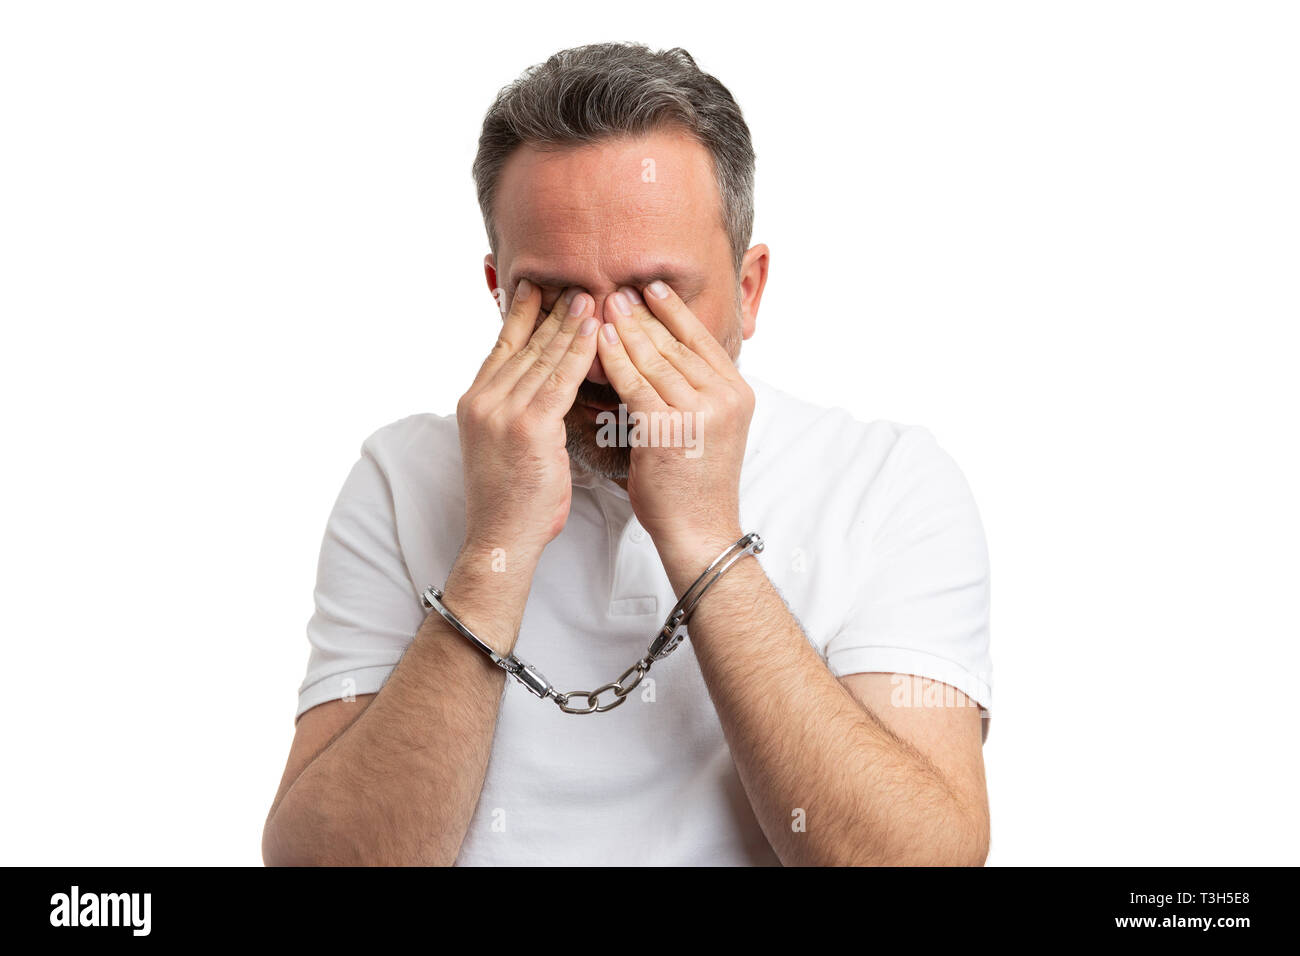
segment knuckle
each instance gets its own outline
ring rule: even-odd
[[[718,345],[717,340],[710,338],[706,339],[702,337],[696,336],[687,343],[690,349],[698,355],[709,355],[709,350],[711,345]]]
[[[738,407],[739,398],[731,388],[721,388],[712,394],[710,403],[717,412],[730,416]]]
[[[548,389],[556,391],[561,391],[571,385],[572,381],[568,371],[561,366],[557,366],[549,373],[544,386]]]
[[[650,371],[659,377],[671,378],[676,374],[676,370],[670,361],[658,353],[652,361]]]
[[[467,393],[461,397],[458,403],[456,412],[458,420],[463,422],[480,421],[483,416],[485,403],[481,394]]]
[[[529,341],[511,360],[517,368],[530,366],[536,362],[540,354],[541,350],[535,339]]]
[[[737,386],[727,391],[727,408],[734,413],[744,413],[752,411],[755,401],[752,389],[744,383],[739,383]]]
[[[694,352],[690,346],[683,342],[677,339],[673,339],[669,346],[669,351],[676,357],[683,359],[694,357]]]

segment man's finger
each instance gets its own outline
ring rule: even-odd
[[[474,381],[475,387],[490,380],[501,366],[520,351],[532,336],[542,299],[540,289],[526,279],[521,279],[517,286],[509,309],[503,318],[503,325],[496,342],[480,369]]]
[[[598,334],[598,353],[606,376],[624,404],[633,410],[666,410],[666,404],[648,381],[632,362],[614,325],[607,323],[602,325]]]
[[[536,361],[522,374],[512,391],[510,403],[516,414],[521,412],[531,404],[535,395],[545,384],[559,364],[564,360],[579,329],[588,318],[594,322],[594,300],[587,294],[580,292],[572,296],[560,329],[552,338]]]
[[[669,286],[661,280],[655,280],[643,289],[645,303],[653,313],[677,339],[702,358],[719,374],[730,379],[738,378],[739,374],[730,356],[726,350]]]
[[[596,332],[601,322],[589,310],[579,322],[577,330],[570,340],[567,350],[537,389],[532,398],[532,406],[542,413],[564,415],[574,404],[578,389],[583,381],[596,353]]]
[[[672,407],[692,408],[698,395],[692,386],[662,354],[631,312],[631,303],[623,293],[615,292],[606,301],[606,319],[614,323],[622,344],[631,361],[659,395]]]
[[[511,393],[520,379],[542,355],[553,338],[558,334],[567,314],[565,309],[558,307],[560,303],[570,300],[570,295],[565,295],[555,309],[549,312],[535,328],[525,345],[499,367],[485,389],[503,398]],[[577,298],[578,289],[573,291],[572,298]]]
[[[631,300],[633,317],[637,319],[642,329],[663,355],[694,388],[702,389],[717,381],[718,375],[707,362],[674,336],[660,320],[646,306],[640,293],[632,287],[623,287],[619,289]]]

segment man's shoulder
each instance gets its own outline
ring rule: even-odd
[[[440,415],[429,411],[408,415],[376,428],[362,442],[360,452],[362,459],[371,461],[381,474],[388,489],[391,504],[397,508],[399,519],[407,512],[403,505],[420,512],[427,510],[433,502],[448,502],[453,509],[463,500],[463,467],[457,422],[454,414]]]
[[[877,486],[894,471],[917,460],[944,455],[927,426],[884,418],[864,418],[843,407],[822,405],[799,398],[755,376],[745,375],[756,397],[755,416],[759,424],[753,453],[754,461],[776,468],[783,462],[802,471],[809,480],[815,474],[841,487],[847,480],[858,485]]]
[[[398,464],[410,461],[425,461],[430,454],[453,455],[458,462],[460,455],[458,429],[455,414],[439,415],[429,411],[411,414],[388,423],[374,430],[362,443],[362,451],[383,464]]]

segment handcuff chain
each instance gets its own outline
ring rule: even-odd
[[[685,592],[670,612],[660,630],[652,640],[645,655],[621,674],[616,680],[589,691],[557,692],[552,684],[534,667],[512,653],[504,656],[498,654],[457,619],[442,603],[443,591],[433,586],[427,587],[421,595],[421,602],[426,609],[436,610],[454,629],[538,698],[553,700],[564,713],[580,715],[608,712],[625,702],[629,693],[637,687],[656,661],[663,659],[680,645],[684,637],[684,627],[705,592],[738,560],[748,554],[759,554],[765,545],[758,533],[749,533],[733,544],[714,560]],[[587,703],[581,708],[569,706],[573,699],[584,699]],[[611,692],[614,698],[602,703],[600,696]]]

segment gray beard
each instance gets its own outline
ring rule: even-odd
[[[566,446],[571,461],[583,470],[614,481],[624,481],[628,478],[631,448],[614,446],[602,447],[596,443],[596,432],[598,427],[580,419],[578,413],[571,411],[565,416]]]

